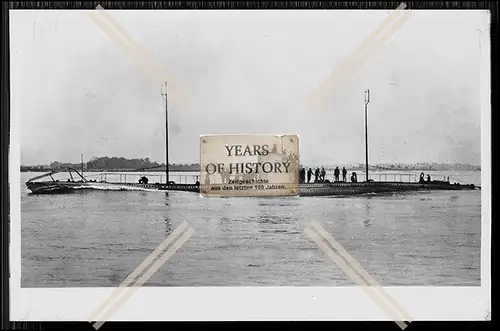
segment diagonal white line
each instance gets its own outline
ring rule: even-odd
[[[339,73],[344,72],[349,64],[359,55],[363,52],[365,52],[366,47],[368,47],[371,42],[374,41],[377,36],[382,33],[384,29],[388,29],[388,26],[394,21],[402,14],[403,14],[406,7],[406,3],[401,3],[396,9],[389,14],[389,16],[384,19],[375,30],[372,31],[358,46],[354,51],[341,61],[334,71],[321,83],[318,86],[310,95],[309,99],[313,99],[320,93],[325,90],[324,84],[329,81],[335,78]]]
[[[145,63],[156,64],[152,67],[160,68],[149,53],[145,51],[143,47],[130,36],[123,27],[106,12],[102,6],[99,5],[96,7],[97,11],[95,12],[91,12],[90,16],[96,23],[100,21],[104,23],[107,26],[103,27],[101,23],[101,28],[106,29],[108,34],[117,41],[121,43],[123,46],[130,48],[125,50],[127,50],[134,53],[142,58],[136,60],[144,60]],[[163,82],[165,77],[162,76],[158,81]],[[161,71],[165,72],[165,68],[161,68],[160,72]]]
[[[347,79],[345,75],[352,76],[354,71],[358,70],[364,62],[392,36],[409,17],[410,11],[403,11],[407,6],[403,3],[394,11],[380,24],[378,28],[371,33],[354,51],[339,64],[336,68],[310,95],[306,101],[313,106],[319,107],[319,104],[323,102],[329,92],[331,92],[332,84],[338,85]],[[387,26],[394,21],[396,22],[389,27]],[[357,56],[361,58],[356,61]],[[357,66],[353,67],[356,62]],[[370,50],[370,43],[372,43]]]
[[[115,40],[129,56],[131,56],[150,78],[154,80],[155,84],[160,82],[160,76],[164,81],[167,75],[160,74],[159,76],[158,72],[151,63],[149,59],[137,48],[133,47],[131,43],[126,39],[125,39],[123,35],[119,34],[115,28],[105,21],[97,14],[91,13],[90,15],[93,20],[103,31],[107,33],[109,37]]]
[[[390,296],[382,290],[381,286],[371,277],[368,274],[359,264],[352,263],[354,259],[349,256],[342,256],[343,248],[338,255],[329,247],[322,241],[326,238],[322,239],[318,233],[310,225],[303,231],[312,239],[316,242],[316,243],[323,251],[326,254],[366,293],[388,314],[393,317],[394,321],[400,328],[404,329],[408,326],[402,321],[406,320],[411,321],[407,319],[398,311],[399,305],[396,303],[393,308],[387,301],[391,301]],[[360,269],[356,269],[358,265]],[[372,286],[377,284],[377,287]],[[330,237],[328,234],[327,238]]]
[[[100,16],[101,14],[102,19],[106,22],[117,31],[118,35],[128,42],[131,46],[135,47],[135,49],[139,51],[143,50],[142,46],[131,37],[127,32],[112,16],[108,14],[104,8],[100,5],[96,6],[96,11],[97,9]],[[146,52],[141,52],[147,57],[148,57],[148,53]]]
[[[394,312],[384,301],[381,301],[379,297],[373,293],[374,291],[372,287],[368,287],[361,277],[357,274],[338,256],[331,250],[313,230],[308,227],[304,231],[322,250],[326,254],[353,280],[360,288],[388,314],[393,318],[395,322],[400,328],[404,330],[407,326]]]
[[[92,312],[88,319],[88,323],[94,321],[97,316],[121,293],[118,292],[123,292],[123,288],[126,287],[141,273],[150,265],[152,261],[164,251],[166,247],[176,240],[179,236],[188,226],[187,222],[183,221],[159,246],[138,266],[110,295],[101,305]]]
[[[194,233],[194,231],[190,226],[188,231],[184,234],[173,244],[171,248],[166,251],[148,270],[144,275],[139,278],[134,287],[129,287],[126,291],[122,298],[116,303],[104,314],[100,320],[96,322],[93,326],[96,330],[100,328],[125,302],[129,298],[148,280],[156,273],[158,269],[162,267],[173,255]]]
[[[323,86],[324,88],[323,92],[315,99],[312,102],[317,105],[326,101],[325,99],[334,94],[338,85],[346,83],[349,79],[354,77],[355,73],[361,69],[363,64],[369,60],[397,31],[410,17],[411,13],[410,11],[405,11],[401,18],[395,22],[393,28],[383,32],[377,40],[377,42],[372,45],[368,51],[367,51],[357,59],[352,59],[348,64],[344,66],[345,69],[343,73],[334,79],[325,82]]]
[[[344,258],[347,262],[351,264],[352,268],[358,272],[362,278],[364,278],[369,285],[374,285],[379,288],[381,293],[388,302],[398,311],[399,317],[406,321],[412,321],[410,314],[403,309],[388,293],[384,291],[381,285],[357,262],[329,233],[316,221],[312,221],[311,226],[325,239],[326,239],[333,249],[334,248],[338,252],[340,256]]]
[[[172,83],[169,83],[169,87],[173,89],[173,100],[186,110],[189,104],[187,93],[181,87],[178,80],[172,79],[172,75],[168,74],[163,66],[160,66],[149,53],[145,51],[143,47],[138,43],[107,13],[102,6],[98,5],[96,11],[92,11],[89,15],[94,22],[106,33],[122,47],[127,54],[131,56],[154,82],[156,84],[164,83],[169,76],[172,80]]]

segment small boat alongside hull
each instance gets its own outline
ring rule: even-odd
[[[167,183],[163,184],[158,183],[148,184],[147,178],[141,178],[138,183],[116,183],[104,181],[89,181],[83,175],[83,159],[82,163],[82,175],[76,169],[68,168],[58,170],[30,179],[26,184],[29,190],[34,194],[48,194],[73,192],[84,189],[109,190],[141,190],[174,191],[200,193],[200,184],[176,184],[172,182],[168,182],[169,174],[168,149],[168,122],[166,122],[166,153],[165,170]],[[452,184],[448,181],[429,181],[422,182],[423,172],[418,182],[357,182],[357,175],[353,172],[352,182],[300,183],[298,195],[302,197],[315,196],[345,196],[399,192],[442,190],[474,190],[481,188],[471,184],[465,185],[456,183]],[[272,151],[267,157],[259,158],[259,162],[278,160],[288,157],[282,147]],[[52,175],[66,170],[71,178],[66,181],[55,181]],[[365,99],[365,138],[367,140],[366,129],[366,107],[369,102],[369,90],[367,90],[365,95],[368,99]],[[50,176],[53,181],[35,182],[35,180]],[[366,154],[366,178],[368,178],[368,154]],[[165,118],[168,119],[167,103],[165,103]],[[81,178],[74,182],[73,173]],[[305,178],[304,172],[301,178]],[[168,87],[165,82],[164,88]],[[299,159],[293,158],[294,162]],[[366,141],[366,151],[368,146]],[[166,98],[166,89],[164,94]]]
[[[83,183],[75,182],[61,182],[63,183],[55,182],[28,182],[26,184],[28,189],[34,194],[62,194],[71,193],[87,187],[91,188],[88,183],[82,182]]]
[[[26,186],[30,190],[32,194],[63,194],[72,193],[83,190],[110,190],[114,191],[127,190],[144,190],[169,191],[200,192],[200,185],[192,184],[176,184],[170,181],[170,184],[150,183],[121,183],[103,181],[89,180],[74,168],[63,168],[32,178],[26,182]],[[56,180],[51,176],[63,172],[67,172],[70,177],[67,181]],[[50,177],[52,181],[35,181],[46,177]],[[81,178],[77,181],[74,180],[75,176]]]
[[[31,192],[33,194],[65,194],[85,190],[106,190],[113,191],[136,190],[174,191],[195,192],[199,193],[199,186],[192,184],[171,184],[167,185],[163,184],[147,184],[125,183],[99,182],[50,182],[32,182],[26,183],[27,187]]]
[[[85,188],[91,184],[87,179],[74,168],[70,167],[66,168],[55,170],[30,179],[26,183],[27,188],[34,194],[53,194],[70,193],[78,190],[82,188]],[[56,180],[51,176],[64,172],[68,172],[70,179],[67,181],[62,181]],[[51,181],[36,182],[36,180],[41,179],[46,177],[49,177],[53,180]],[[81,180],[75,181],[73,174],[77,175]]]

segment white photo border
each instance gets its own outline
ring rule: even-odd
[[[108,321],[135,321],[262,320],[353,320],[392,320],[360,288],[352,287],[141,287]],[[414,287],[406,286],[384,288],[413,317],[414,321],[423,320],[433,321],[446,320],[489,320],[491,313],[491,112],[490,61],[490,11],[484,11],[487,16],[481,42],[482,53],[481,66],[482,87],[481,92],[481,249],[481,286],[473,287]],[[115,288],[21,288],[21,266],[20,153],[20,111],[11,112],[9,163],[10,218],[10,321],[86,321],[91,312],[102,303]],[[16,109],[16,104],[12,102],[11,109]]]

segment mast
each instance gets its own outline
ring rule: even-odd
[[[83,177],[84,167],[83,154],[81,154],[81,174]]]
[[[165,151],[165,163],[166,167],[165,171],[166,177],[166,183],[168,186],[169,180],[169,153],[168,149],[169,143],[168,119],[168,111],[167,90],[167,82],[165,82],[164,85],[163,89],[162,94],[165,99]]]
[[[366,179],[367,183],[369,179],[368,172],[368,142],[367,123],[367,108],[368,104],[370,101],[370,90],[368,89],[366,90],[365,91],[365,159]]]

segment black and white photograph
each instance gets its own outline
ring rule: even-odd
[[[11,143],[10,150],[12,320],[95,320],[99,305],[117,288],[136,286],[138,291],[105,316],[103,320],[274,319],[395,319],[358,287],[380,285],[413,320],[488,319],[490,309],[490,279],[491,193],[489,12],[480,10],[410,10],[405,5],[389,10],[115,10],[99,7],[94,10],[10,10]],[[219,154],[212,159],[213,173],[200,158],[208,136],[224,136],[218,151],[252,156],[254,164],[221,170]],[[256,192],[270,187],[278,192],[280,187],[257,174],[267,166],[273,172],[292,171],[293,175],[280,177],[299,180],[286,194]],[[230,140],[237,135],[287,137],[295,137],[284,143],[256,144]],[[222,177],[222,195],[202,195],[217,169]]]

